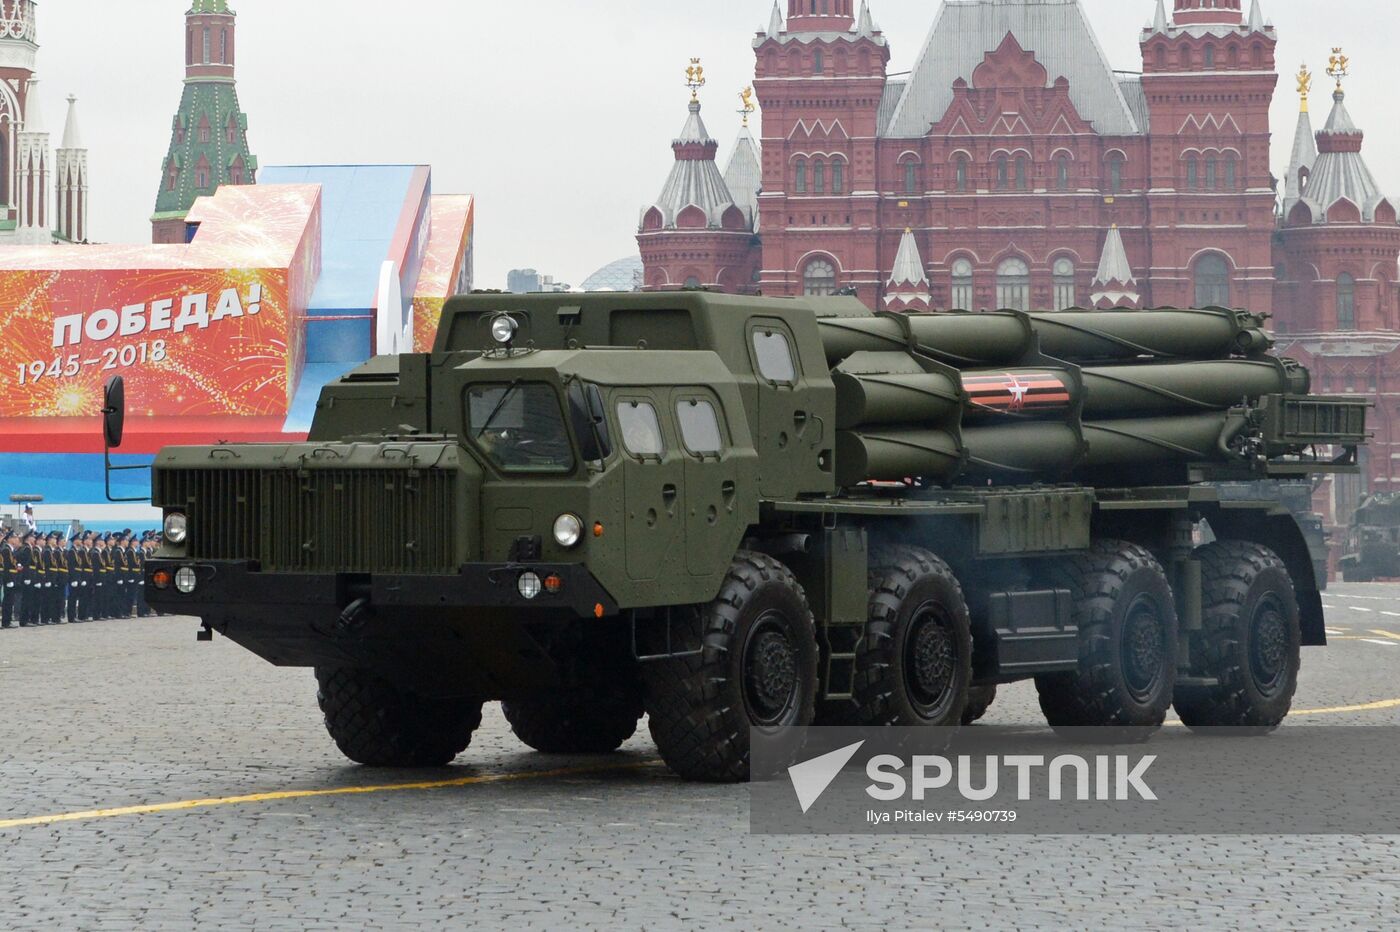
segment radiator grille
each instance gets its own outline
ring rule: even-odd
[[[452,519],[456,506],[455,472],[444,470],[339,469],[287,470],[230,470],[160,470],[158,481],[159,501],[167,507],[184,509],[188,520],[187,550],[193,559],[257,561],[268,572],[445,573],[457,570]]]

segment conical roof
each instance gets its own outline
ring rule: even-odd
[[[48,131],[43,116],[39,91],[39,81],[36,77],[28,80],[25,104],[25,119],[22,131],[26,133],[43,133]]]
[[[758,144],[746,126],[740,130],[735,146],[723,175],[723,179],[733,200],[744,212],[751,229],[758,229],[759,194],[762,184],[762,169]]]
[[[643,211],[643,216],[654,208],[661,213],[663,228],[674,228],[679,215],[689,207],[696,207],[704,213],[708,227],[722,227],[724,214],[736,204],[715,161],[718,144],[709,135],[700,114],[701,106],[697,99],[689,103],[689,114],[681,133],[672,143],[676,159],[666,183],[656,201]]]
[[[1287,174],[1285,178],[1285,188],[1284,209],[1285,215],[1303,194],[1302,176],[1305,172],[1310,174],[1316,161],[1318,153],[1315,135],[1309,112],[1305,109],[1300,112]]]
[[[1094,289],[1091,300],[1095,306],[1107,305],[1116,307],[1136,305],[1141,299],[1136,286],[1136,282],[1120,231],[1115,223],[1108,231],[1098,269],[1092,284]]]
[[[68,108],[61,146],[64,149],[80,149],[84,148],[81,137],[77,113],[77,97],[70,95],[68,99]]]
[[[906,228],[900,242],[889,284],[895,286],[927,286],[929,282],[917,243],[911,229]]]
[[[1340,202],[1345,200],[1359,209],[1363,223],[1374,223],[1377,206],[1388,202],[1361,154],[1364,135],[1354,122],[1346,107],[1344,91],[1339,87],[1334,93],[1334,106],[1323,129],[1316,134],[1317,154],[1307,185],[1300,202],[1309,208],[1313,224],[1327,223],[1328,213]],[[1296,201],[1289,214],[1296,208]]]

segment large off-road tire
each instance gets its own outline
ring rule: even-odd
[[[1176,690],[1175,707],[1183,722],[1193,728],[1228,726],[1262,735],[1277,729],[1289,712],[1296,689],[1301,660],[1300,614],[1294,584],[1282,560],[1272,550],[1258,544],[1226,540],[1202,548],[1197,555],[1203,565],[1203,629],[1191,635],[1193,658],[1200,674],[1214,677],[1219,683],[1213,686],[1182,686]]]
[[[503,702],[503,713],[517,738],[530,747],[543,753],[556,754],[583,753],[606,753],[616,750],[635,733],[644,710],[641,691],[630,683],[611,686],[585,687]]]
[[[1136,544],[1109,540],[1097,542],[1088,553],[1057,562],[1048,581],[1054,588],[1069,589],[1074,603],[1073,618],[1079,630],[1079,667],[1073,672],[1043,675],[1035,678],[1040,704],[1048,723],[1056,730],[1100,726],[1097,733],[1075,732],[1075,738],[1113,742],[1143,741],[1163,723],[1173,697],[1177,663],[1178,622],[1173,595],[1164,570],[1151,553]]]
[[[346,757],[359,764],[388,767],[434,767],[448,764],[469,745],[472,735],[481,722],[482,701],[429,698],[391,682],[368,670],[317,667],[315,673],[318,685],[318,700],[328,732]]]
[[[929,551],[907,546],[881,548],[871,555],[869,614],[863,637],[856,650],[854,695],[855,719],[859,724],[909,726],[955,726],[960,725],[971,680],[972,646],[970,614],[961,588],[949,565]]]
[[[969,689],[967,704],[962,715],[961,724],[965,726],[970,725],[981,719],[985,716],[996,699],[997,685],[985,685],[983,686],[973,686]]]
[[[812,724],[818,685],[818,651],[813,617],[803,590],[787,566],[767,555],[741,551],[733,562],[717,598],[709,604],[670,613],[672,650],[700,650],[696,655],[646,663],[643,669],[650,732],[665,763],[682,778],[699,781],[732,782],[748,780],[750,768],[750,728],[777,729]],[[646,633],[647,654],[665,650],[665,629]]]

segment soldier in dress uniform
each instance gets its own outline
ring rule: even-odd
[[[129,553],[126,548],[126,531],[114,534],[111,552],[114,575],[114,583],[112,617],[119,618],[129,618],[131,614],[130,606],[128,557]]]
[[[111,564],[107,548],[108,535],[105,533],[94,538],[94,549],[92,555],[94,582],[94,589],[91,614],[94,619],[103,619],[110,617],[109,612]]]
[[[150,610],[145,598],[144,585],[144,568],[147,557],[146,547],[149,535],[143,533],[139,539],[133,542],[131,563],[132,561],[133,595],[136,615],[141,618],[150,616]]]
[[[38,595],[35,586],[37,578],[33,566],[34,557],[33,534],[26,529],[20,533],[16,558],[20,571],[20,596],[17,606],[20,627],[27,627],[35,624]]]
[[[60,624],[68,620],[67,609],[68,583],[69,579],[67,555],[64,546],[64,537],[62,531],[52,531],[49,536],[50,602],[50,624]]]
[[[68,545],[64,553],[68,584],[66,604],[67,619],[70,624],[81,621],[81,598],[82,586],[81,563],[81,534],[75,532],[68,540]]]
[[[6,530],[0,540],[0,599],[4,599],[0,606],[0,626],[10,628],[22,619],[16,611],[21,595],[21,578],[23,570],[18,558],[16,536],[12,530]]]
[[[32,581],[28,593],[33,606],[26,610],[28,625],[35,626],[46,624],[47,610],[46,601],[48,577],[46,549],[44,536],[32,531],[29,535],[29,569]]]
[[[86,622],[92,620],[94,584],[93,573],[93,541],[94,533],[89,531],[80,536],[77,551],[80,557],[78,572],[80,583],[78,606],[79,619]]]

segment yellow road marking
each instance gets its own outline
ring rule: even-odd
[[[1400,641],[1400,635],[1392,632],[1379,629],[1371,629],[1373,633],[1379,636],[1393,640]]]
[[[1354,712],[1377,711],[1400,708],[1400,698],[1362,704],[1309,710],[1296,710],[1290,713],[1290,716],[1310,716],[1349,713]]]
[[[490,774],[444,780],[307,790],[280,791],[234,796],[187,800],[157,804],[98,809],[6,820],[0,820],[0,829],[53,824],[58,823],[183,811],[203,808],[264,802],[387,792],[421,791],[605,772],[641,769],[658,765],[660,761],[648,760],[623,764],[586,766],[542,771]]]

